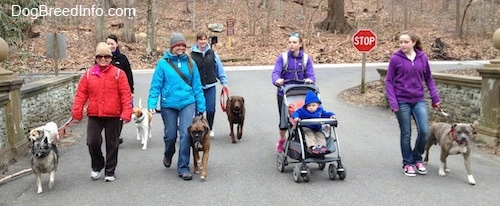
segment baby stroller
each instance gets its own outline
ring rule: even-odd
[[[329,178],[332,180],[337,180],[337,175],[340,180],[346,179],[346,171],[341,162],[340,147],[336,130],[337,124],[337,120],[328,118],[310,119],[306,119],[297,121],[295,129],[290,121],[291,114],[297,109],[303,106],[306,93],[310,90],[314,91],[319,96],[319,91],[318,87],[312,84],[290,84],[282,87],[284,95],[283,104],[281,114],[287,122],[288,128],[288,137],[283,147],[283,153],[278,154],[277,159],[277,168],[279,172],[283,172],[285,167],[291,163],[301,163],[295,165],[293,169],[293,177],[295,182],[299,183],[301,176],[306,183],[310,180],[310,169],[307,163],[317,163],[320,170],[324,170],[326,163],[330,163],[328,169]],[[322,125],[323,131],[326,137],[327,147],[327,152],[320,154],[313,154],[306,145],[304,133],[302,127],[308,125],[318,125]],[[292,159],[290,162],[288,158]]]

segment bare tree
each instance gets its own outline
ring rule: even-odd
[[[403,15],[404,15],[403,20],[403,30],[407,30],[408,29],[409,13],[409,9],[408,0],[403,0],[403,6],[404,10]]]
[[[191,12],[189,8],[189,1],[191,0],[187,0],[185,1],[186,5],[186,10],[184,10],[188,13],[192,13]]]
[[[346,19],[344,15],[344,0],[328,0],[328,10],[326,19],[317,25],[322,29],[327,31],[334,32],[346,33],[352,30],[352,27],[348,24]]]
[[[455,25],[455,30],[457,33],[458,35],[460,32],[460,6],[461,0],[456,0],[456,8]]]
[[[97,42],[102,42],[106,40],[108,33],[107,29],[106,24],[105,16],[103,15],[96,17],[95,32],[95,44],[99,43]],[[97,6],[101,8],[105,8],[105,0],[97,0]]]
[[[156,0],[148,0],[147,5],[148,3],[147,14],[147,43],[146,52],[148,55],[152,55],[155,50],[155,31],[154,27],[155,22],[154,17],[154,9],[156,5]]]
[[[134,43],[136,42],[135,33],[135,28],[134,23],[135,25],[135,20],[133,14],[129,14],[131,13],[127,14],[123,17],[123,22],[124,24],[122,36],[124,42],[130,43]],[[135,3],[134,0],[125,0],[125,7],[127,8],[131,8],[134,4]]]
[[[467,10],[468,10],[471,5],[473,0],[469,0],[469,2],[466,6],[464,10],[460,25],[459,32],[459,38],[462,39],[463,37],[463,26],[466,15]]]

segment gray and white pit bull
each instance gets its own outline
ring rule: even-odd
[[[424,163],[427,164],[429,154],[429,150],[432,145],[439,144],[441,148],[441,153],[440,157],[441,163],[439,169],[439,176],[445,176],[445,174],[450,172],[446,164],[446,158],[450,155],[462,154],[464,158],[464,162],[467,173],[468,183],[474,186],[476,183],[472,174],[470,155],[471,139],[473,139],[473,134],[476,133],[474,128],[478,126],[479,122],[475,120],[473,124],[461,123],[456,123],[452,124],[441,122],[434,123],[430,126],[430,130],[429,139],[425,149],[425,154]]]

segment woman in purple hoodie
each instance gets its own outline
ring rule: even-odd
[[[285,140],[285,135],[288,127],[288,119],[285,119],[281,116],[283,100],[283,92],[280,87],[288,83],[315,83],[315,77],[312,59],[304,53],[302,45],[302,39],[299,33],[291,33],[288,40],[289,49],[286,53],[278,55],[272,74],[272,83],[278,87],[277,95],[278,109],[280,117],[279,130],[280,128],[280,136],[276,148],[277,152],[279,153],[283,152],[283,144]],[[284,54],[286,59],[284,61]]]
[[[441,101],[433,79],[429,65],[428,58],[422,50],[421,40],[416,34],[407,32],[399,36],[399,43],[400,49],[391,56],[387,72],[385,84],[387,96],[390,108],[396,115],[400,129],[400,143],[403,160],[403,173],[408,176],[416,176],[415,168],[418,173],[423,175],[427,172],[422,160],[422,155],[428,139],[429,131],[429,123],[428,118],[427,103],[425,99],[425,83],[429,91],[433,107],[438,106]],[[418,134],[416,140],[414,148],[411,148],[411,120],[412,116],[416,125]]]

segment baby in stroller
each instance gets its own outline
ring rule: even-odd
[[[310,179],[310,172],[309,163],[317,163],[319,169],[323,170],[328,162],[328,175],[331,180],[339,179],[344,180],[346,176],[346,171],[342,163],[341,158],[340,145],[336,130],[338,124],[334,112],[325,111],[321,106],[322,103],[319,96],[319,88],[312,84],[291,84],[283,87],[284,99],[280,114],[286,122],[280,122],[280,124],[288,124],[288,137],[283,146],[283,153],[278,153],[276,160],[278,172],[284,172],[285,167],[291,163],[301,163],[294,165],[293,172],[293,178],[295,182],[299,183],[301,178],[307,183]]]
[[[294,124],[294,129],[296,125],[295,123],[302,119],[325,118],[330,118],[335,119],[336,117],[334,113],[329,111],[324,110],[321,106],[321,101],[316,94],[316,93],[311,90],[307,92],[304,102],[304,106],[296,110],[292,115],[293,122]],[[309,152],[317,155],[326,153],[327,147],[326,137],[321,125],[305,125],[302,129],[304,133],[305,137],[305,141]]]

